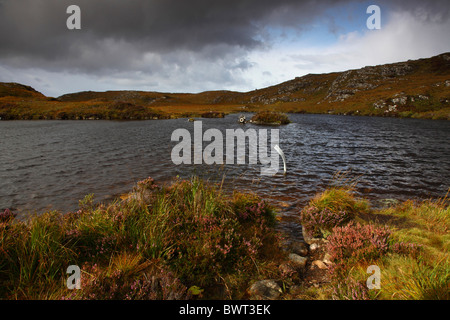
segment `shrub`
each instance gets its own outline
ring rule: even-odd
[[[334,226],[338,226],[342,225],[350,220],[351,216],[345,211],[340,211],[336,212],[326,208],[321,210],[313,206],[309,206],[303,210],[301,214],[302,224],[309,235],[316,238],[326,237]]]
[[[349,262],[354,261],[375,259],[380,257],[388,251],[389,247],[389,239],[391,232],[388,227],[378,227],[370,224],[362,225],[358,223],[350,222],[347,226],[333,228],[332,234],[328,238],[327,249],[330,255],[332,261],[337,262],[344,261]]]
[[[14,219],[17,215],[18,214],[14,213],[9,209],[5,209],[3,213],[2,211],[0,214],[0,223],[8,223]]]
[[[251,271],[254,267],[254,262],[258,259],[259,251],[265,240],[271,233],[267,227],[274,222],[274,212],[264,201],[254,195],[234,194],[232,199],[228,199],[218,190],[214,186],[206,184],[195,178],[190,181],[180,181],[161,192],[153,209],[157,211],[163,208],[165,213],[169,215],[173,225],[170,231],[165,234],[165,242],[172,247],[172,254],[168,262],[172,269],[177,271],[183,281],[189,285],[209,286],[213,284],[218,276],[233,273],[235,268]]]
[[[239,221],[243,222],[253,222],[261,217],[270,227],[274,225],[276,221],[275,210],[265,201],[260,199],[256,194],[235,192],[233,196],[233,210],[237,213]]]
[[[103,299],[116,300],[176,300],[187,299],[191,296],[188,290],[172,272],[163,269],[157,270],[150,268],[151,270],[141,272],[133,277],[128,276],[126,272],[118,269],[114,270],[110,273],[106,273],[96,265],[84,265],[83,270],[89,271],[83,273],[82,280],[83,288],[80,299],[95,300]],[[72,299],[71,295],[63,297],[63,299]]]
[[[304,228],[308,235],[314,237],[325,237],[329,235],[333,227],[337,226],[341,226],[353,219],[358,214],[367,212],[369,207],[367,202],[364,200],[360,200],[355,198],[350,187],[332,187],[315,196],[310,202],[301,212],[301,221]]]

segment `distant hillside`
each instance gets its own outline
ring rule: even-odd
[[[376,66],[370,66],[359,69],[325,74],[310,74],[270,87],[249,92],[211,91],[196,94],[131,91],[83,92],[67,94],[57,98],[49,98],[29,87],[18,84],[0,83],[0,118],[5,119],[152,119],[199,116],[221,116],[225,113],[265,110],[274,110],[287,112],[343,114],[444,119],[450,120],[450,53],[446,53],[430,58]]]
[[[0,98],[2,97],[6,97],[10,96],[11,97],[44,98],[45,98],[45,96],[31,87],[16,83],[4,83],[0,82]]]

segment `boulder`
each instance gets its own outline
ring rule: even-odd
[[[310,249],[311,251],[315,251],[320,247],[318,243],[314,243],[310,245]]]
[[[324,255],[323,262],[328,265],[329,265],[329,266],[333,264],[331,261],[331,256],[328,252]]]
[[[291,253],[288,257],[291,265],[297,270],[299,271],[303,271],[305,269],[308,258],[304,257],[297,255],[299,254]]]
[[[257,299],[261,299],[274,300],[278,298],[282,294],[282,290],[275,280],[263,280],[255,282],[249,289],[249,293],[253,298]]]
[[[304,242],[295,242],[291,244],[290,249],[292,252],[301,256],[304,257],[308,255],[308,245]]]

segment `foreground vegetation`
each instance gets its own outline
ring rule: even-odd
[[[334,186],[317,195],[301,213],[304,230],[308,236],[313,237],[322,242],[324,253],[331,263],[326,272],[329,284],[309,293],[311,297],[320,297],[326,299],[367,299],[446,300],[450,299],[450,206],[448,198],[418,202],[408,201],[383,209],[371,210],[368,201],[355,198],[352,186]],[[366,282],[370,275],[366,270],[373,265],[380,267],[380,289],[369,289]]]
[[[250,285],[258,280],[273,279],[282,284],[283,292],[282,299],[450,299],[450,206],[448,198],[418,202],[408,201],[380,209],[371,209],[369,201],[355,197],[354,184],[335,185],[316,195],[300,212],[305,238],[310,243],[318,244],[323,261],[319,276],[325,278],[321,286],[310,286],[311,272],[318,265],[310,248],[310,259],[304,272],[297,273],[286,269],[286,253],[282,248],[282,238],[274,227],[276,223],[275,209],[255,194],[237,192],[227,196],[220,187],[194,177],[190,180],[175,180],[171,185],[159,186],[150,178],[136,184],[132,192],[109,204],[94,204],[93,194],[79,202],[79,211],[65,214],[50,212],[21,221],[9,209],[0,214],[0,299],[248,299]],[[70,264],[81,268],[81,290],[69,290],[66,285],[69,276],[66,272]],[[380,289],[367,288],[368,266],[378,266],[381,271]]]
[[[159,186],[150,178],[138,183],[133,192],[123,199],[108,205],[101,204],[94,207],[92,195],[80,201],[80,210],[63,215],[57,212],[51,212],[23,221],[16,221],[13,214],[7,210],[0,217],[0,298],[5,299],[183,299],[199,297],[203,298],[238,299],[245,298],[249,282],[268,276],[281,277],[275,263],[279,257],[278,250],[279,237],[272,228],[276,221],[273,208],[255,195],[238,193],[228,196],[224,195],[219,187],[194,178],[189,181],[176,180],[171,186]],[[80,266],[82,290],[70,290],[66,287],[67,269],[71,265]]]

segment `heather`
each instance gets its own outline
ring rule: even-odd
[[[389,248],[389,238],[392,232],[386,227],[377,227],[371,224],[363,225],[351,222],[343,227],[335,227],[331,235],[327,238],[328,242],[327,248],[330,255],[331,261],[339,262],[346,260],[346,262],[357,262],[363,259],[373,259],[378,258],[385,254]]]
[[[280,277],[276,262],[281,256],[278,249],[279,235],[274,231],[275,217],[274,209],[256,195],[240,193],[225,194],[221,187],[194,177],[189,180],[175,179],[171,185],[159,185],[150,178],[137,183],[132,192],[109,204],[95,204],[95,197],[91,194],[80,200],[79,211],[67,213],[50,212],[23,220],[14,219],[10,212],[3,213],[0,228],[0,298],[5,299],[177,299],[204,298],[237,299],[246,297],[246,289],[250,282],[269,276]],[[82,290],[70,290],[66,288],[67,272],[68,265],[78,265],[81,269]]]

